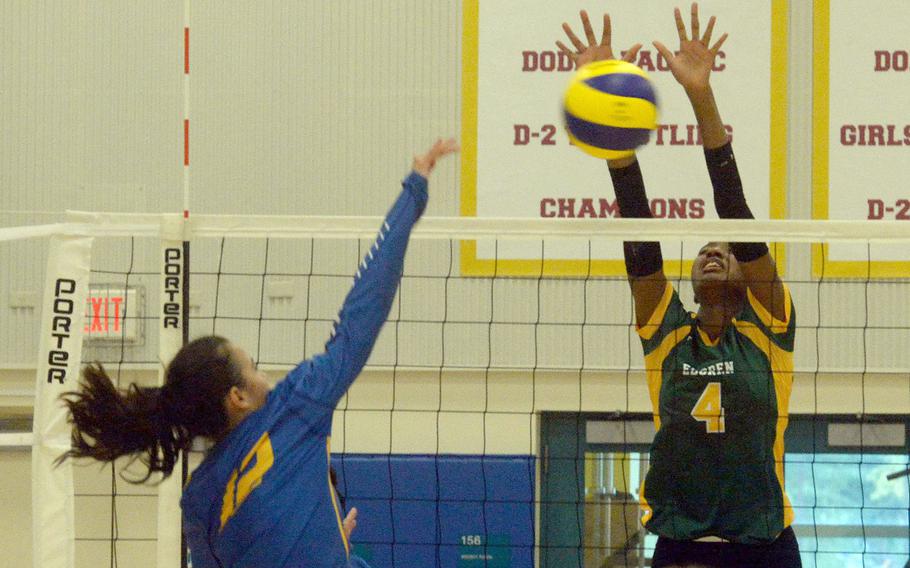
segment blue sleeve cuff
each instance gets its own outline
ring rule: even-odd
[[[403,184],[410,187],[418,188],[422,189],[426,192],[428,182],[427,178],[420,174],[415,171],[411,171],[408,176],[404,179]]]
[[[428,200],[428,179],[413,170],[402,182],[403,186],[411,195],[416,200],[418,209],[417,216],[419,217],[425,208]]]

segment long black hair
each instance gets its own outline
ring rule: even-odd
[[[244,384],[239,368],[231,358],[228,339],[218,336],[207,336],[192,341],[182,348],[168,366],[164,387],[142,387],[132,383],[125,391],[116,387],[102,365],[96,363],[85,367],[80,391],[67,392],[61,397],[69,411],[68,421],[73,425],[71,449],[58,459],[58,463],[66,459],[87,457],[104,462],[111,462],[122,456],[137,456],[149,470],[143,479],[132,480],[137,483],[145,482],[157,471],[168,477],[172,472],[181,452],[189,449],[195,436],[217,440],[226,434],[229,428],[224,400],[231,388]]]

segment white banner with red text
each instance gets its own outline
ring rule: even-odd
[[[567,21],[583,39],[579,9],[587,9],[599,40],[603,21],[604,4],[465,0],[463,35],[463,143],[461,215],[483,217],[599,219],[607,223],[619,215],[606,163],[572,147],[564,130],[561,106],[562,94],[574,72],[574,63],[556,49],[556,39],[568,43],[560,24]],[[785,217],[787,78],[787,0],[764,2],[700,2],[701,30],[712,15],[717,17],[714,38],[730,33],[716,60],[711,80],[726,128],[730,132],[750,206],[758,220]],[[638,154],[654,217],[665,219],[716,218],[710,181],[708,177],[696,122],[686,95],[651,42],[658,39],[672,49],[679,45],[673,9],[681,4],[676,0],[617,0],[609,4],[614,52],[619,53],[637,42],[644,45],[634,62],[649,74],[657,92],[660,125]],[[462,274],[563,275],[623,275],[621,242],[577,242],[539,241],[495,245],[479,241],[462,242]],[[679,261],[693,257],[703,242],[664,242],[667,273],[688,269],[689,263]],[[691,18],[686,4],[682,15],[688,29]]]

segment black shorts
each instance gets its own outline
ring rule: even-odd
[[[788,527],[771,543],[757,545],[717,542],[677,541],[662,536],[658,538],[651,565],[655,568],[662,567],[695,565],[706,568],[727,568],[732,567],[755,568],[802,568],[798,544],[792,528]]]

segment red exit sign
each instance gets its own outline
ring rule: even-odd
[[[89,288],[86,304],[84,331],[88,340],[93,341],[123,342],[133,344],[141,342],[141,324],[145,306],[139,289],[135,287],[123,287],[95,285]]]

